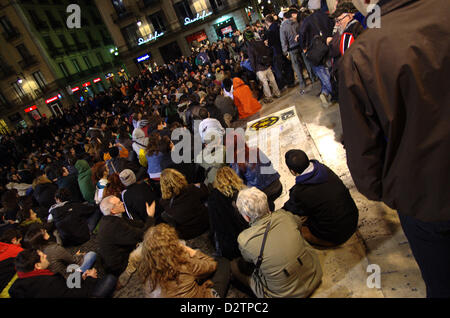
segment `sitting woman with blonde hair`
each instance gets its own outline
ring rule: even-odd
[[[238,192],[246,187],[243,182],[231,167],[226,166],[218,169],[213,185],[213,189],[208,199],[208,209],[210,217],[210,227],[214,238],[216,251],[218,254],[231,260],[241,256],[237,241],[238,235],[244,230],[248,228],[248,224],[236,209],[236,201]]]
[[[144,289],[147,297],[152,298],[202,298],[225,297],[227,292],[230,278],[230,263],[225,259],[220,257],[217,261],[198,250],[194,250],[185,245],[180,241],[175,229],[167,224],[160,224],[149,229],[145,234],[141,248],[140,262],[138,264],[138,273],[144,283]],[[203,280],[202,284],[198,284],[198,280]]]
[[[167,223],[175,227],[181,239],[186,240],[192,239],[206,232],[209,228],[209,220],[208,211],[203,202],[207,200],[208,191],[204,183],[199,187],[188,183],[185,176],[175,169],[166,169],[161,173],[160,184],[162,196],[161,205],[165,211],[162,214],[162,219]]]

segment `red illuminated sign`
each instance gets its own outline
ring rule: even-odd
[[[47,100],[46,99],[46,104],[48,104],[54,101],[58,100],[58,96],[56,96],[51,98]]]
[[[35,105],[33,106],[32,106],[24,110],[26,113],[30,112],[37,109],[37,106]]]
[[[84,82],[83,87],[85,87],[91,86],[91,83],[89,82],[85,83]]]
[[[97,78],[92,81],[95,83],[97,83],[101,81],[101,78]]]
[[[76,88],[72,88],[72,92],[75,92],[80,90],[80,88],[78,87],[74,87]]]

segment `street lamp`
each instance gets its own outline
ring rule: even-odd
[[[20,84],[24,83],[23,82],[23,80],[19,77],[18,76],[17,82]]]

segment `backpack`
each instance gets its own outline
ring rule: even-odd
[[[138,155],[139,162],[142,167],[147,167],[148,165],[147,159],[146,156],[146,152],[143,148],[139,149],[139,157]]]
[[[254,48],[257,54],[257,63],[261,65],[268,66],[272,65],[273,58],[273,54],[272,49],[265,45],[264,42],[260,41],[256,41],[255,44]]]

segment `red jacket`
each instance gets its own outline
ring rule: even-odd
[[[0,261],[7,260],[5,259],[11,258],[15,258],[23,249],[22,247],[12,244],[8,244],[0,242]]]
[[[261,105],[258,100],[254,98],[252,92],[249,87],[249,86],[244,83],[240,78],[237,77],[233,79],[233,90],[234,102],[238,110],[239,115],[239,119],[243,119],[248,117],[260,111],[261,109]]]

